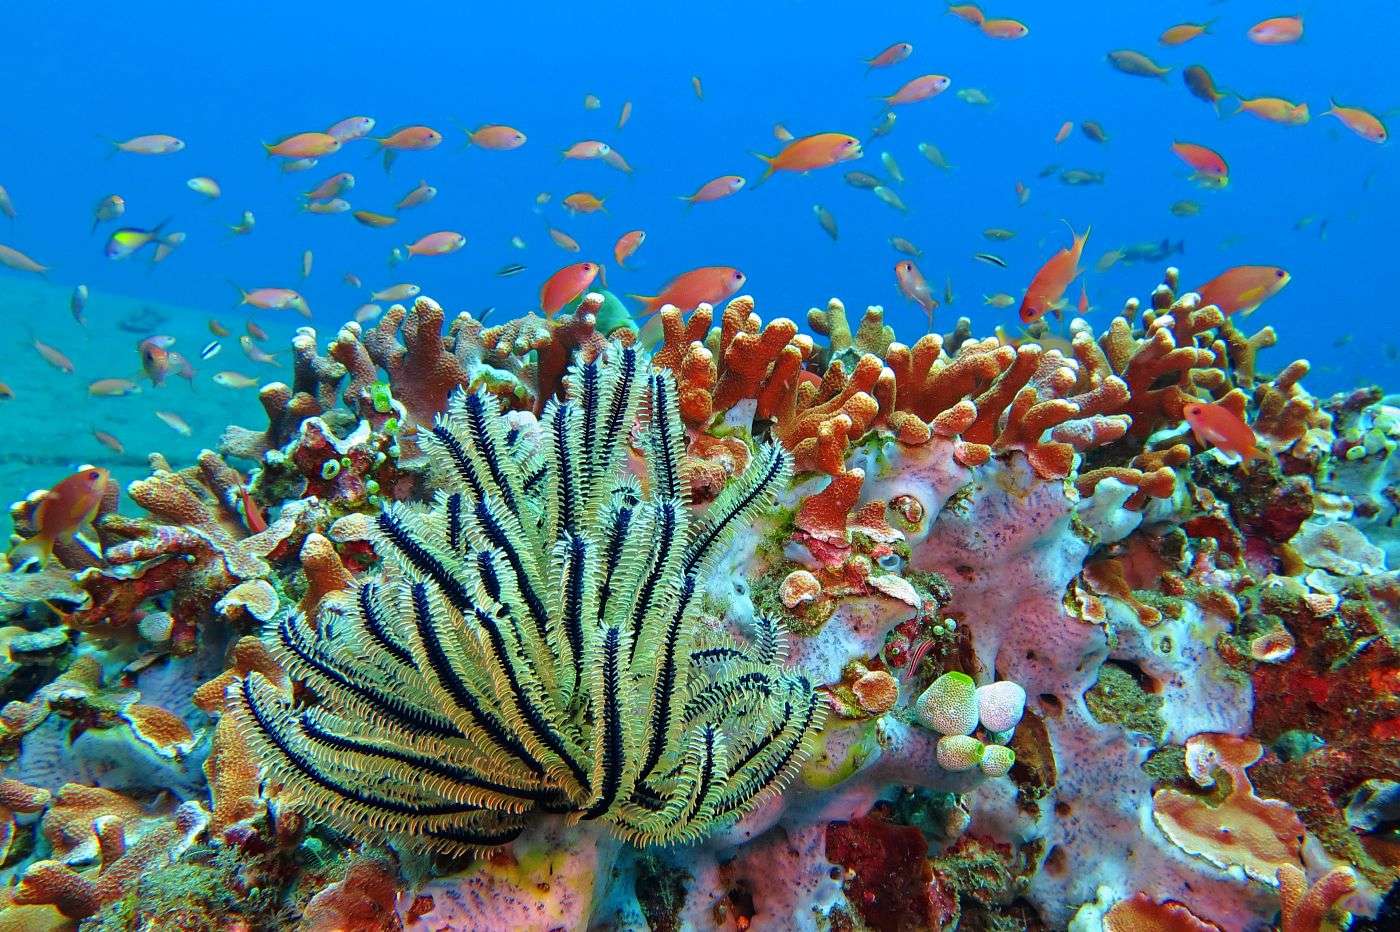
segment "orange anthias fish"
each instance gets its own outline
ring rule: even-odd
[[[542,285],[540,293],[540,305],[547,317],[556,313],[562,308],[582,295],[591,286],[601,268],[594,262],[583,262],[564,267],[555,273]]]
[[[575,214],[579,213],[588,214],[599,212],[606,212],[604,199],[590,192],[583,191],[570,194],[563,199],[563,203],[567,211]]]
[[[443,139],[441,133],[427,126],[416,125],[399,129],[386,137],[378,137],[374,140],[379,143],[381,149],[419,151],[435,148]]]
[[[928,283],[914,262],[908,259],[897,262],[894,268],[899,289],[904,296],[917,304],[925,311],[931,327],[934,311],[939,305]]]
[[[1006,40],[1011,40],[1023,38],[1029,34],[1029,28],[1018,20],[1006,18],[999,19],[984,19],[980,26],[982,33],[991,38]]]
[[[976,4],[958,4],[948,6],[947,12],[974,26],[982,26],[985,16]]]
[[[54,543],[71,541],[74,536],[84,532],[95,541],[92,522],[107,493],[110,476],[106,469],[89,466],[64,479],[45,493],[34,514],[35,535],[14,546],[9,555],[10,564],[15,568],[36,560],[43,567],[52,556]],[[88,548],[100,552],[97,545],[93,544]]]
[[[867,66],[867,72],[872,69],[888,67],[903,61],[913,53],[913,45],[907,42],[899,42],[891,45],[872,58],[864,61]]]
[[[950,80],[946,75],[931,74],[914,78],[902,86],[892,95],[882,98],[887,107],[918,102],[937,96],[950,86]]]
[[[241,297],[239,305],[245,304],[265,310],[279,310],[292,309],[309,318],[311,314],[305,299],[295,290],[283,288],[257,288],[247,292],[238,287]]]
[[[466,237],[459,233],[452,231],[443,231],[426,235],[412,244],[404,247],[408,256],[435,256],[446,255],[456,252],[466,244]]]
[[[1247,112],[1259,118],[1272,122],[1289,125],[1303,125],[1310,121],[1309,107],[1306,102],[1295,104],[1282,98],[1262,97],[1253,99],[1240,99],[1236,113]]]
[[[1198,442],[1240,457],[1245,461],[1255,458],[1264,458],[1264,454],[1257,448],[1257,438],[1250,426],[1228,408],[1218,404],[1202,402],[1193,402],[1183,406],[1183,415]]]
[[[1064,121],[1058,130],[1054,138],[1056,144],[1062,143],[1069,135],[1072,131],[1073,125],[1072,121]]]
[[[1361,108],[1340,106],[1335,100],[1330,100],[1330,109],[1323,114],[1337,117],[1346,128],[1367,141],[1379,144],[1385,143],[1388,138],[1388,132],[1382,121],[1373,114]]]
[[[707,182],[691,195],[678,197],[690,204],[713,201],[730,196],[738,192],[745,185],[745,179],[736,175],[727,175],[718,177]]]
[[[1291,279],[1290,274],[1282,268],[1270,266],[1235,266],[1196,289],[1201,298],[1201,306],[1214,304],[1226,315],[1241,311],[1246,317],[1266,300],[1279,292]]]
[[[644,303],[643,316],[649,316],[669,303],[682,311],[690,311],[703,302],[714,306],[720,304],[736,293],[746,283],[746,277],[738,268],[718,266],[700,268],[681,274],[667,284],[658,295],[652,296],[633,294],[627,296]]]
[[[330,177],[312,189],[302,195],[305,199],[313,201],[328,200],[339,196],[352,189],[355,184],[354,175],[348,172],[340,172]]]
[[[317,132],[305,132],[290,136],[274,144],[262,143],[267,155],[290,159],[317,158],[339,151],[342,141],[327,133]]]
[[[613,253],[615,260],[619,267],[626,267],[625,263],[645,241],[646,233],[642,230],[634,230],[623,234],[615,243]]]
[[[1038,270],[1028,287],[1019,309],[1019,318],[1023,324],[1029,324],[1043,317],[1047,311],[1054,309],[1058,318],[1061,312],[1057,308],[1067,288],[1079,273],[1079,260],[1090,232],[1087,228],[1084,234],[1074,234],[1071,247],[1058,251]]]
[[[611,147],[607,144],[596,140],[583,140],[573,144],[562,152],[563,158],[568,159],[598,159],[603,157],[611,151]]]
[[[1266,19],[1252,26],[1247,32],[1247,37],[1256,44],[1269,45],[1291,44],[1300,40],[1303,33],[1303,20],[1301,15],[1275,17]]]
[[[525,134],[510,126],[497,124],[485,124],[472,131],[467,132],[468,144],[491,150],[506,151],[516,149],[524,145],[527,139]]]
[[[1197,176],[1218,182],[1228,179],[1229,170],[1228,165],[1220,154],[1207,147],[1198,144],[1180,141],[1175,141],[1171,147],[1173,153],[1194,170]]]
[[[1169,46],[1178,46],[1209,32],[1210,22],[1202,24],[1184,23],[1173,26],[1164,31],[1158,39],[1161,44]]]
[[[777,156],[771,157],[758,153],[752,153],[767,164],[767,168],[757,183],[761,183],[778,170],[802,172],[827,167],[860,157],[862,153],[860,141],[855,137],[838,133],[821,133],[797,139],[787,145]]]

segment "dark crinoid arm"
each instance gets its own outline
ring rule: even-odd
[[[327,601],[316,620],[289,614],[263,635],[307,700],[294,699],[255,672],[230,688],[228,705],[271,781],[290,800],[349,835],[427,850],[463,852],[508,842],[534,811],[606,823],[622,838],[641,844],[695,840],[744,813],[791,778],[823,722],[822,706],[806,678],[784,667],[783,634],[763,618],[752,644],[718,636],[700,624],[698,589],[737,528],[749,522],[789,478],[788,455],[769,445],[710,507],[697,515],[688,507],[683,456],[685,441],[670,373],[656,372],[638,349],[613,346],[604,358],[573,369],[568,398],[548,405],[536,436],[520,438],[488,394],[456,394],[433,428],[422,433],[438,491],[430,506],[391,505],[378,516],[375,549],[384,558],[382,577]],[[633,478],[626,468],[628,444],[640,436],[647,475]]]

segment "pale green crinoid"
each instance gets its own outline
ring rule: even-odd
[[[790,779],[823,721],[823,707],[807,678],[785,667],[785,636],[775,621],[762,618],[745,644],[701,619],[698,592],[734,529],[751,520],[789,476],[789,456],[769,445],[712,505],[697,515],[688,507],[682,455],[685,441],[670,373],[652,371],[643,352],[614,345],[609,359],[573,369],[568,400],[549,404],[537,432],[513,429],[489,394],[457,394],[432,431],[419,431],[439,490],[430,508],[393,504],[378,516],[375,549],[383,558],[383,578],[328,601],[315,620],[288,614],[264,636],[300,690],[295,699],[256,673],[230,687],[230,708],[262,764],[265,778],[308,813],[353,836],[434,851],[463,852],[510,841],[535,812],[603,822],[621,837],[638,844],[693,841],[743,814]],[[647,472],[641,483],[627,469],[627,450],[636,440]]]

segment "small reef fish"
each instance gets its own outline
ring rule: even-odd
[[[0,214],[4,214],[8,219],[12,220],[16,219],[17,215],[10,195],[3,185],[0,185]]]
[[[896,263],[894,268],[897,284],[901,293],[908,299],[919,305],[926,315],[931,327],[934,312],[940,304],[933,294],[930,286],[916,264],[912,260],[906,259]]]
[[[893,155],[887,151],[880,154],[880,161],[890,176],[892,180],[899,184],[903,184],[905,179],[900,168]]]
[[[728,175],[718,177],[704,184],[692,194],[687,196],[679,196],[679,199],[686,201],[690,204],[715,201],[733,195],[744,187],[746,181],[743,177],[735,175]]]
[[[1257,23],[1248,29],[1246,35],[1249,40],[1259,45],[1277,45],[1294,43],[1300,40],[1303,34],[1303,19],[1301,15],[1295,16],[1283,16],[1266,19]]]
[[[650,316],[668,303],[686,313],[702,303],[718,306],[742,288],[746,281],[746,276],[737,268],[722,266],[698,268],[681,274],[666,284],[659,294],[652,296],[633,294],[627,296],[644,304],[643,316]]]
[[[621,108],[616,126],[616,130],[621,130],[629,121],[632,110],[632,102],[628,100],[624,102]]]
[[[311,317],[311,312],[303,296],[293,289],[270,287],[257,288],[246,291],[235,285],[241,296],[239,306],[246,305],[265,310],[294,310],[306,317]]]
[[[92,435],[95,440],[116,454],[121,455],[125,453],[125,448],[121,441],[114,435],[108,432],[99,429],[93,428]]]
[[[1302,125],[1308,123],[1310,118],[1309,107],[1306,102],[1295,104],[1285,99],[1269,97],[1250,99],[1240,98],[1236,112],[1247,112],[1263,120],[1286,125]]]
[[[697,99],[703,101],[704,99],[704,94],[702,82],[700,76],[694,74],[691,78],[691,83],[693,91]]]
[[[1102,125],[1095,121],[1090,120],[1088,121],[1083,121],[1080,126],[1081,130],[1086,137],[1097,143],[1106,143],[1109,137]]]
[[[892,132],[897,121],[897,115],[892,111],[886,111],[882,116],[879,123],[872,128],[872,137],[877,138],[884,137]]]
[[[1213,77],[1203,65],[1192,65],[1183,70],[1183,80],[1191,94],[1197,98],[1212,105],[1215,110],[1219,112],[1218,103],[1229,94],[1217,88]]]
[[[1073,128],[1073,121],[1064,121],[1057,131],[1054,137],[1054,142],[1058,144],[1062,143],[1070,134]]]
[[[1023,206],[1028,202],[1031,192],[1029,187],[1019,180],[1015,184],[1015,190],[1018,206]]]
[[[931,143],[925,142],[920,142],[917,147],[918,151],[932,164],[936,167],[942,170],[951,170],[953,166],[948,162],[939,148]]]
[[[836,220],[829,210],[820,204],[816,204],[813,208],[817,221],[820,226],[834,242],[840,237]]]
[[[562,268],[549,277],[541,287],[539,300],[541,308],[547,317],[551,317],[561,309],[585,293],[599,274],[600,266],[592,262],[581,262]]]
[[[611,148],[608,144],[595,140],[582,140],[571,145],[562,152],[563,158],[568,159],[582,160],[599,159],[609,152]]]
[[[200,355],[201,360],[206,361],[218,355],[222,349],[222,344],[217,340],[208,342],[201,350]]]
[[[917,77],[907,82],[893,94],[882,99],[887,107],[915,103],[930,99],[940,94],[950,86],[951,80],[947,75],[931,74]]]
[[[252,338],[261,342],[266,342],[268,339],[268,334],[252,319],[245,320],[245,327],[246,331]]]
[[[1237,414],[1220,404],[1201,402],[1192,402],[1183,406],[1183,415],[1197,441],[1204,446],[1212,446],[1222,451],[1239,457],[1244,461],[1265,456],[1257,448],[1257,439],[1252,429]]]
[[[88,395],[102,397],[120,397],[141,392],[139,385],[129,379],[119,378],[106,378],[93,381],[88,386]]]
[[[880,180],[874,176],[864,172],[858,171],[850,171],[845,173],[844,178],[847,183],[853,187],[864,190],[872,190],[880,185]]]
[[[241,373],[231,370],[225,370],[214,374],[211,381],[222,387],[234,389],[246,389],[257,385],[257,380]]]
[[[305,279],[310,277],[312,271],[314,258],[312,250],[305,250],[302,257],[302,278]]]
[[[978,88],[964,88],[956,92],[956,96],[962,101],[971,105],[982,106],[991,106],[992,100],[985,92]]]
[[[421,287],[415,284],[398,284],[373,293],[370,297],[372,301],[396,302],[415,297],[421,293]]]
[[[889,206],[902,212],[908,212],[907,207],[897,193],[887,187],[881,185],[872,189],[872,193],[881,201]]]
[[[990,19],[984,19],[980,25],[982,33],[988,37],[1003,40],[1013,40],[1023,38],[1029,34],[1029,28],[1023,23],[1017,20],[1008,18]]]
[[[64,479],[47,491],[35,510],[33,518],[35,534],[12,548],[9,553],[9,562],[14,568],[36,563],[42,568],[51,559],[55,543],[69,543],[77,536],[86,537],[85,546],[100,553],[100,546],[88,542],[97,540],[91,523],[108,493],[110,473],[101,467],[87,466]]]
[[[1155,242],[1145,242],[1128,245],[1118,250],[1120,260],[1127,264],[1139,262],[1146,262],[1155,263],[1163,261],[1174,254],[1184,253],[1184,242],[1179,241],[1174,245],[1166,238]]]
[[[413,125],[396,130],[388,136],[375,138],[382,156],[383,165],[386,172],[390,171],[399,153],[406,151],[425,151],[434,148],[441,143],[443,138],[440,132],[430,127],[421,125]]]
[[[42,274],[49,270],[49,266],[43,266],[20,251],[9,246],[0,246],[0,265],[16,271],[31,271],[36,274]]]
[[[900,42],[891,45],[873,57],[864,61],[867,66],[867,73],[872,69],[889,67],[907,59],[913,53],[913,45],[907,42]]]
[[[564,198],[562,202],[568,212],[575,214],[589,214],[599,212],[606,212],[604,199],[589,192],[574,192]]]
[[[1133,50],[1116,50],[1108,53],[1107,58],[1114,68],[1125,74],[1144,77],[1163,78],[1172,69],[1157,64],[1144,54]]]
[[[152,264],[159,264],[171,255],[187,239],[187,234],[183,232],[173,232],[160,238],[153,253]]]
[[[395,207],[396,211],[400,211],[422,205],[436,197],[438,189],[427,184],[426,180],[420,180],[419,184],[402,198]]]
[[[601,101],[596,95],[590,94],[586,94],[584,100],[584,110],[595,110],[601,108]]]
[[[238,223],[229,226],[230,231],[235,235],[247,235],[251,233],[255,227],[256,223],[256,219],[252,210],[244,210]]]
[[[1197,38],[1202,35],[1207,34],[1212,23],[1208,22],[1203,24],[1184,23],[1173,26],[1164,31],[1159,38],[1160,43],[1167,46],[1178,46]]]
[[[1082,315],[1088,313],[1091,309],[1087,292],[1087,287],[1083,279],[1081,279],[1081,293],[1077,305],[1077,311]]]
[[[211,333],[218,337],[226,337],[230,335],[228,328],[216,319],[209,319],[207,326]]]
[[[183,417],[173,412],[157,410],[154,413],[156,417],[181,436],[188,437],[192,435],[192,430],[190,426]]]
[[[526,271],[527,266],[521,263],[510,263],[497,270],[496,275],[503,278],[508,277],[512,277]]]
[[[412,244],[404,247],[408,256],[435,256],[448,255],[461,249],[467,242],[466,237],[455,231],[442,231],[425,235]]]
[[[781,142],[790,142],[796,137],[781,123],[775,123],[773,127],[773,135],[775,139]]]
[[[1073,239],[1072,245],[1055,253],[1034,275],[1019,308],[1019,316],[1022,324],[1028,324],[1040,319],[1050,310],[1061,301],[1067,288],[1079,273],[1079,261],[1090,232],[1087,228],[1083,235],[1072,233]],[[1060,311],[1056,310],[1056,315],[1060,317]]]
[[[118,151],[140,155],[165,155],[175,153],[185,149],[185,143],[177,137],[165,134],[151,134],[138,136],[124,141],[112,140],[113,152]]]
[[[198,176],[187,180],[186,185],[191,191],[211,199],[218,199],[221,195],[221,187],[215,179],[205,176]]]
[[[84,317],[84,313],[89,297],[89,288],[84,284],[78,284],[70,296],[70,311],[74,320],[81,326],[87,326]]]
[[[302,132],[287,137],[274,144],[262,143],[268,157],[278,157],[286,159],[319,158],[338,151],[341,146],[341,141],[326,133],[318,132]]]
[[[983,230],[983,236],[989,240],[998,241],[1006,241],[1015,237],[1015,232],[1011,230],[1003,228],[988,228]]]
[[[601,161],[610,167],[626,174],[630,174],[634,171],[618,149],[614,147],[610,147],[608,151],[601,156]]]
[[[1322,114],[1335,116],[1345,127],[1360,137],[1373,143],[1382,144],[1388,140],[1388,132],[1383,122],[1373,114],[1361,108],[1340,106],[1335,100],[1329,99],[1330,108]]]
[[[1103,184],[1105,180],[1105,173],[1082,169],[1066,169],[1059,174],[1060,181],[1064,184],[1072,186],[1080,186],[1094,184]]]
[[[980,27],[985,20],[984,14],[976,4],[950,4],[947,9],[948,13],[956,16],[969,24]]]
[[[309,201],[321,201],[328,200],[338,197],[354,188],[356,181],[355,176],[348,172],[340,172],[326,179],[301,196]]]
[[[169,221],[167,220],[150,230],[132,227],[124,228],[115,231],[108,240],[104,251],[107,258],[114,260],[125,260],[146,246],[158,240]]]
[[[254,362],[275,365],[280,364],[275,355],[267,353],[255,344],[251,336],[244,335],[239,338],[240,345],[247,357]]]
[[[120,218],[125,212],[126,207],[124,197],[114,194],[103,198],[94,209],[94,217],[91,230],[95,232],[100,223],[107,222]]]
[[[1173,142],[1171,149],[1174,154],[1194,170],[1195,175],[1215,181],[1228,179],[1229,171],[1228,164],[1219,153],[1203,145],[1178,140]]]
[[[351,213],[355,220],[365,226],[375,229],[381,229],[393,225],[398,222],[398,218],[393,216],[366,210],[356,210]]]
[[[362,324],[375,319],[382,315],[383,309],[381,305],[370,303],[366,303],[357,308],[353,315],[355,321]]]
[[[309,170],[319,164],[319,160],[315,158],[301,158],[303,159],[285,160],[280,166],[281,173],[288,174],[295,173]]]
[[[353,116],[339,121],[328,128],[325,133],[343,144],[365,138],[371,133],[376,124],[375,119],[367,116]]]
[[[1111,249],[1101,256],[1095,265],[1095,270],[1100,273],[1106,272],[1124,258],[1126,252],[1122,249]]]
[[[922,256],[923,252],[920,248],[910,241],[902,237],[893,236],[889,238],[890,244],[896,251],[916,258]]]
[[[302,211],[320,215],[330,215],[348,212],[351,208],[351,204],[343,198],[332,198],[325,201],[302,202]]]
[[[1169,209],[1172,214],[1179,217],[1187,217],[1200,215],[1201,205],[1197,202],[1190,200],[1179,200],[1170,205]]]
[[[1290,282],[1291,276],[1287,271],[1278,267],[1257,265],[1234,266],[1195,290],[1201,297],[1201,306],[1213,304],[1227,315],[1240,312],[1247,317],[1266,300],[1276,294]]]
[[[988,253],[976,253],[973,257],[975,260],[1004,269],[1008,267],[1008,263],[1002,258],[996,255]]]
[[[141,340],[137,346],[138,354],[141,360],[142,371],[155,387],[162,385],[172,368],[172,363],[168,349],[174,339],[168,337],[156,336]]]
[[[343,277],[342,280],[348,286],[358,290],[358,289],[362,288],[362,281],[356,274],[347,272]]]
[[[1014,304],[1016,300],[1012,295],[1004,293],[997,293],[992,295],[984,295],[983,300],[984,304],[995,308],[1002,309],[1008,308]]]
[[[521,148],[527,141],[527,135],[512,126],[500,124],[486,124],[466,133],[468,145],[490,150],[507,151]]]
[[[615,243],[613,249],[613,255],[616,263],[619,267],[626,268],[626,263],[645,241],[647,234],[642,230],[634,230],[622,234]]]
[[[577,241],[572,237],[563,231],[550,227],[547,231],[549,236],[556,246],[569,252],[576,253],[580,251],[580,247]]]

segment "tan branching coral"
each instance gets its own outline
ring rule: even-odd
[[[867,308],[855,332],[852,332],[844,303],[834,297],[829,300],[825,309],[810,308],[807,315],[807,322],[812,331],[829,339],[826,354],[828,362],[839,359],[849,366],[854,366],[861,356],[872,355],[883,358],[894,341],[894,329],[884,322],[884,309],[878,305]]]

